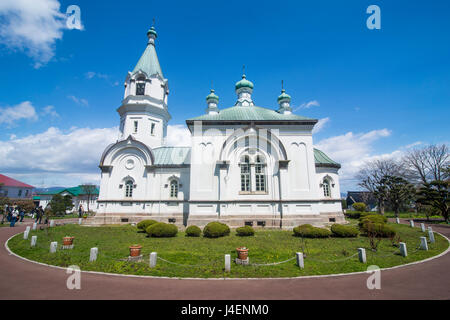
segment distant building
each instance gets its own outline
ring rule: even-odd
[[[62,189],[52,191],[39,193],[35,198],[35,200],[39,200],[39,205],[45,209],[52,199],[54,195],[59,194],[63,196],[69,195],[73,197],[72,198],[74,206],[73,211],[77,212],[81,204],[85,212],[88,208],[88,196],[83,189],[81,185],[76,187],[68,188],[60,188]],[[96,187],[91,197],[89,204],[89,210],[96,212],[98,207],[97,202],[99,191],[97,187]]]
[[[354,203],[358,202],[362,202],[366,204],[368,206],[369,210],[373,210],[377,206],[377,202],[372,192],[366,191],[348,191],[346,200],[348,208],[350,208]]]
[[[4,175],[0,174],[0,197],[7,197],[11,199],[32,199],[32,192],[35,186],[32,186]]]

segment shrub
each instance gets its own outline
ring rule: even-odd
[[[255,232],[253,228],[250,226],[245,226],[236,229],[237,236],[254,236]]]
[[[147,234],[152,237],[175,237],[179,229],[175,226],[176,225],[159,222],[158,222],[149,226],[146,230]]]
[[[347,211],[345,214],[346,217],[349,218],[354,219],[358,219],[360,218],[362,213],[357,211]]]
[[[327,230],[329,229],[314,227],[309,224],[305,224],[294,228],[293,231],[294,231],[294,235],[297,236],[309,238],[325,238],[330,236],[331,235],[331,231]]]
[[[379,238],[392,238],[396,235],[396,231],[391,227],[385,224],[375,223],[367,223],[364,227],[364,231],[366,232],[368,236],[373,236]]]
[[[366,204],[362,202],[357,202],[352,205],[355,210],[356,211],[365,212],[366,210]]]
[[[387,222],[387,218],[381,215],[377,214],[372,214],[370,215],[365,215],[360,218],[359,227],[362,227],[365,223],[370,222],[375,223],[384,224]]]
[[[207,224],[203,230],[203,236],[209,238],[216,238],[229,235],[230,233],[230,228],[225,224],[218,222],[211,222]]]
[[[150,225],[157,223],[157,221],[153,220],[142,220],[137,224],[137,228],[145,232]]]
[[[331,227],[331,231],[333,234],[333,236],[340,237],[357,237],[359,233],[358,229],[354,227],[350,226],[343,225],[339,224],[333,224]]]
[[[200,237],[200,236],[202,232],[200,228],[197,226],[193,225],[188,227],[187,228],[185,232],[186,232],[186,236],[191,237]]]

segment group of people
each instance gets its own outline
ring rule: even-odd
[[[24,210],[19,206],[15,203],[11,207],[10,205],[6,205],[4,206],[3,215],[1,223],[3,224],[6,217],[6,220],[10,223],[10,227],[14,227],[16,222],[19,221],[19,222],[23,222],[23,221],[25,214]]]

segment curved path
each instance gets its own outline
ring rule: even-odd
[[[165,299],[202,299],[206,300],[223,299],[227,300],[266,299],[432,299],[450,299],[450,253],[427,262],[381,272],[381,290],[367,290],[366,283],[369,274],[360,274],[319,278],[263,280],[186,280],[125,277],[85,273],[81,274],[81,290],[69,290],[66,286],[67,275],[65,270],[53,268],[26,261],[9,254],[4,245],[8,238],[26,228],[22,225],[15,228],[4,227],[0,229],[0,299]],[[434,230],[450,238],[450,227],[442,225],[433,225]]]

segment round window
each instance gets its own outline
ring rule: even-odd
[[[125,167],[128,169],[133,169],[135,165],[134,161],[132,159],[128,159],[126,162]]]

